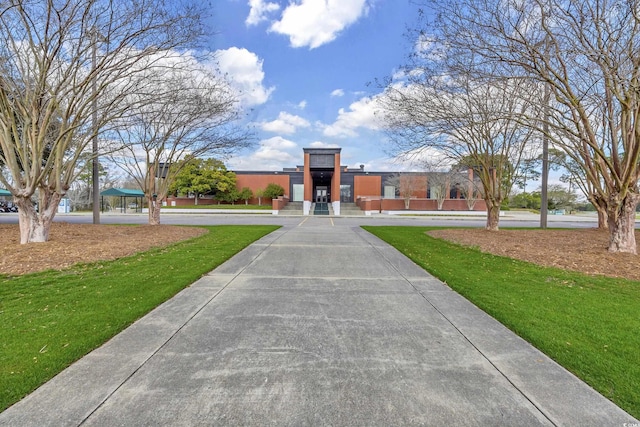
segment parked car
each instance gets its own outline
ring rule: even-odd
[[[13,202],[1,201],[0,202],[0,212],[10,212],[14,213],[18,212],[18,208]]]

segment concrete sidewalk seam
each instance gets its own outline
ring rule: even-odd
[[[97,405],[77,425],[82,426],[114,395],[153,358],[163,349],[199,314],[226,289],[254,262],[262,251],[261,251],[242,269],[232,276],[230,280],[222,287],[197,310],[188,318],[184,321],[182,325],[178,328],[159,346],[135,369]],[[272,243],[264,246],[263,251],[267,249]],[[244,250],[233,256],[240,255]],[[278,236],[274,241],[282,237]],[[203,277],[207,275],[206,273]],[[196,283],[197,281],[190,286]]]
[[[420,297],[426,301],[428,305],[432,307],[444,320],[452,326],[459,335],[477,351],[479,355],[491,365],[522,397],[533,405],[540,413],[546,419],[553,425],[557,427],[558,425],[550,416],[525,393],[479,348],[452,322],[450,318],[446,315],[435,305],[429,299],[426,295],[415,286],[388,258],[380,248],[363,238],[360,233],[356,233],[376,251],[397,273],[401,277],[411,286]],[[371,236],[377,239],[377,236]],[[453,290],[447,286],[453,293]],[[367,230],[360,229],[365,232]],[[445,286],[447,284],[442,282]]]

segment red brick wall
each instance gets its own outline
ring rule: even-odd
[[[469,211],[466,201],[463,199],[448,199],[450,200],[445,200],[443,206],[443,210],[458,211]],[[486,205],[484,200],[481,199],[476,201],[473,211],[486,211]]]
[[[237,174],[236,177],[236,186],[239,191],[244,187],[248,187],[255,193],[256,190],[260,188],[264,190],[268,184],[273,183],[280,185],[285,189],[285,195],[289,197],[290,185],[290,179],[288,175],[276,174],[245,175],[244,175]],[[248,201],[251,204],[258,204],[258,199],[254,197]],[[270,201],[262,199],[262,203],[267,205]]]
[[[399,198],[395,199],[369,198],[365,197],[356,199],[356,203],[363,211],[398,211],[405,210],[404,200]],[[437,200],[433,199],[417,198],[412,198],[410,202],[410,206],[409,210],[416,211],[437,211]],[[443,204],[443,211],[469,211],[465,199],[446,199]],[[486,206],[483,200],[478,200],[474,207],[473,211],[486,211]]]
[[[421,175],[400,175],[400,186],[412,190],[412,197],[421,198],[419,197],[425,198],[427,194],[427,190],[428,186],[427,181],[427,176]]]
[[[436,200],[424,199],[411,199],[409,207],[410,210],[437,210],[437,204]],[[382,199],[382,210],[405,210],[405,203],[404,199],[399,198],[395,199]]]
[[[364,196],[374,196],[381,197],[381,176],[368,176],[354,176],[354,199]]]
[[[313,183],[310,169],[309,165],[310,161],[310,153],[304,153],[304,172],[303,179],[304,193],[303,200],[308,202],[313,200]]]
[[[277,198],[272,200],[272,209],[277,211],[281,210],[288,204],[289,200],[288,198],[283,197],[279,197]]]
[[[331,188],[332,202],[336,201],[340,201],[340,183],[341,185],[340,179],[341,175],[340,160],[340,153],[336,153],[334,157],[334,173],[332,179]]]

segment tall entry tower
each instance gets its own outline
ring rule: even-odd
[[[340,215],[340,158],[341,148],[304,148],[304,196],[303,211],[304,215],[309,215],[312,203],[331,203],[335,215]]]

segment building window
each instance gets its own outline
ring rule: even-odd
[[[453,186],[450,190],[449,198],[452,199],[460,199],[459,194],[459,190],[457,186]]]
[[[340,185],[340,201],[343,202],[351,202],[352,200],[351,189],[351,185]]]
[[[309,161],[309,168],[329,168],[333,169],[335,161],[335,154],[311,154]]]
[[[299,202],[304,201],[304,185],[302,184],[293,184],[292,187],[292,201],[295,202]]]
[[[384,198],[387,199],[392,199],[396,198],[396,190],[395,186],[391,186],[385,185],[384,188]]]

